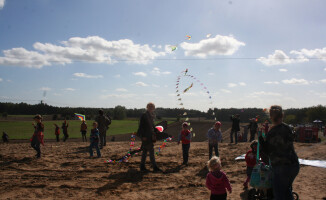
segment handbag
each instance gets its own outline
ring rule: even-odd
[[[258,189],[267,189],[272,188],[272,170],[270,160],[269,161],[269,165],[267,165],[259,160],[259,142],[258,140],[257,151],[256,164],[253,169],[251,176],[250,183],[251,186]]]

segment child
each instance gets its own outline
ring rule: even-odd
[[[58,125],[56,124],[54,124],[55,128],[56,141],[59,142],[60,129]]]
[[[232,193],[232,189],[229,181],[226,175],[222,170],[221,172],[221,162],[219,158],[220,157],[213,156],[208,162],[208,167],[210,172],[207,174],[206,181],[206,185],[209,190],[211,190],[211,193],[210,200],[226,200],[227,198],[227,194],[226,189],[228,190],[230,194]]]
[[[43,142],[44,134],[43,136],[44,126],[42,122],[42,118],[41,115],[37,115],[33,118],[36,123],[37,123],[36,126],[33,122],[32,126],[33,125],[35,130],[33,135],[31,139],[31,145],[36,151],[37,152],[36,157],[38,158],[42,157],[41,156],[40,144],[44,145],[44,140]]]
[[[186,122],[185,121],[182,125],[182,129],[180,133],[179,132],[178,141],[178,146],[180,143],[180,139],[182,142],[183,160],[183,165],[188,165],[189,152],[191,139],[191,133],[188,129],[188,123]]]
[[[248,188],[248,184],[250,181],[251,176],[253,168],[256,164],[257,147],[257,143],[258,144],[256,140],[253,140],[250,146],[251,148],[246,154],[245,159],[247,167],[246,173],[247,175],[247,177],[243,185],[245,187],[243,188]]]
[[[93,129],[91,129],[90,138],[90,145],[89,149],[90,153],[90,157],[93,157],[93,148],[94,146],[97,152],[97,156],[100,157],[101,157],[101,155],[99,147],[99,130],[97,128],[97,124],[98,126],[97,122],[94,122],[93,125]]]
[[[212,155],[213,148],[214,148],[216,157],[217,156],[219,156],[218,146],[218,142],[221,142],[222,140],[221,125],[221,124],[218,120],[214,125],[214,127],[208,130],[210,131],[207,132],[207,136],[209,143],[209,159],[211,159]]]
[[[9,137],[7,133],[5,132],[4,131],[2,137],[3,143],[9,143]]]
[[[62,125],[63,132],[64,136],[63,141],[65,142],[68,138],[69,137],[68,133],[68,129],[67,129],[69,125],[70,124],[66,123],[66,119]]]
[[[87,142],[86,136],[87,130],[87,126],[85,120],[83,120],[81,125],[81,129],[80,130],[82,134],[82,139],[84,143],[84,141]]]

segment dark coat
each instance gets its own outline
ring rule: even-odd
[[[154,123],[153,118],[149,112],[147,111],[141,115],[139,126],[137,133],[137,135],[141,138],[146,138],[146,143],[153,142],[154,139],[155,141]]]

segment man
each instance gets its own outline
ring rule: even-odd
[[[222,134],[220,129],[221,127],[221,123],[218,121],[217,121],[214,126],[215,127],[210,128],[207,133],[207,137],[209,142],[209,161],[212,157],[213,149],[214,147],[215,154],[218,158],[219,156],[218,145],[219,144],[217,143],[222,141]]]
[[[139,127],[137,133],[137,134],[141,139],[142,140],[142,144],[141,148],[143,152],[142,151],[142,156],[141,160],[140,169],[142,172],[146,172],[147,170],[145,167],[145,163],[147,155],[147,152],[149,152],[150,160],[152,164],[154,173],[155,172],[159,172],[161,171],[157,166],[155,159],[154,150],[154,142],[156,142],[156,136],[154,130],[154,117],[155,105],[152,103],[148,103],[146,109],[147,107],[147,112],[143,113],[140,119]]]
[[[255,118],[252,118],[250,121],[249,127],[250,131],[250,140],[248,141],[253,142],[251,141],[255,140],[255,136],[257,132],[258,125]]]
[[[233,143],[233,133],[235,136],[235,144],[237,144],[238,137],[238,133],[240,130],[240,115],[238,114],[234,115],[232,115],[231,118],[232,124],[232,128],[230,134],[230,143]]]
[[[95,121],[98,123],[98,127],[100,139],[100,143],[99,145],[101,150],[104,147],[102,146],[106,146],[106,132],[108,128],[108,127],[111,123],[111,121],[108,117],[104,116],[104,113],[102,109],[101,109],[97,112],[100,114],[96,117]]]

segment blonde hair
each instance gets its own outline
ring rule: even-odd
[[[213,156],[207,163],[207,164],[209,171],[211,171],[220,170],[222,166],[221,163],[221,162],[219,157]]]
[[[283,111],[281,106],[277,105],[273,105],[270,107],[269,114],[270,112],[270,117],[273,122],[277,122],[279,119],[283,118]]]

